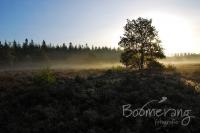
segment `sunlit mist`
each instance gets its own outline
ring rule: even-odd
[[[193,26],[191,22],[185,18],[184,18],[181,16],[171,14],[161,13],[148,13],[143,15],[153,19],[153,24],[159,32],[159,35],[162,42],[163,47],[164,46],[166,54],[169,55],[173,54],[174,53],[182,53],[191,51],[196,52],[198,52],[198,49],[194,49],[197,44],[197,42],[195,40],[195,31],[193,31]]]

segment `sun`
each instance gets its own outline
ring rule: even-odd
[[[180,53],[192,51],[191,46],[194,42],[192,41],[194,40],[193,36],[192,26],[187,20],[180,16],[171,14],[163,13],[146,13],[142,16],[144,16],[148,18],[152,18],[153,24],[158,31],[159,32],[159,36],[162,42],[162,44],[165,50],[166,55],[171,55],[175,53]]]

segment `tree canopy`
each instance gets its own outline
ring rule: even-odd
[[[118,45],[122,47],[124,51],[121,55],[121,62],[127,67],[142,69],[144,68],[144,66],[150,64],[148,63],[156,62],[156,59],[161,58],[165,58],[165,57],[162,46],[160,45],[161,41],[158,36],[158,32],[152,24],[152,19],[148,19],[142,18],[141,17],[135,20],[127,20],[127,24],[124,27],[124,33]]]

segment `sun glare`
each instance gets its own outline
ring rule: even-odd
[[[153,24],[159,32],[159,36],[162,42],[163,47],[165,48],[165,52],[168,56],[173,54],[175,53],[179,53],[191,51],[193,50],[191,46],[191,44],[195,44],[193,36],[192,27],[190,23],[185,19],[179,16],[167,14],[157,13],[148,13],[143,15],[144,16],[146,16],[148,18],[152,18],[153,22]]]

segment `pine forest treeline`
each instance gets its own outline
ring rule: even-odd
[[[6,42],[8,41],[2,42],[0,40],[0,63],[1,67],[4,66],[14,66],[23,62],[30,63],[47,62],[51,62],[55,61],[56,62],[60,61],[68,63],[83,63],[81,62],[89,63],[98,61],[103,62],[119,62],[120,53],[119,49],[104,47],[98,47],[94,46],[90,47],[87,44],[83,45],[75,45],[70,42],[69,44],[56,45],[48,44],[43,40],[41,44],[37,44],[33,40],[29,41],[27,38],[22,44],[18,43],[14,40],[13,42]]]
[[[36,43],[32,40],[25,39],[24,43],[19,43],[15,40],[11,42],[5,41],[4,42],[0,41],[0,68],[15,67],[15,66],[23,64],[23,66],[32,66],[35,64],[55,64],[61,62],[64,64],[88,64],[92,63],[94,64],[98,62],[105,63],[119,63],[120,61],[120,56],[122,52],[119,48],[98,47],[96,46],[89,47],[87,44],[83,45],[71,44],[73,43],[58,45],[48,44],[43,40],[40,44]],[[177,53],[172,57],[167,57],[166,61],[167,60],[180,60],[178,61],[185,60],[200,60],[200,54],[190,53]]]

